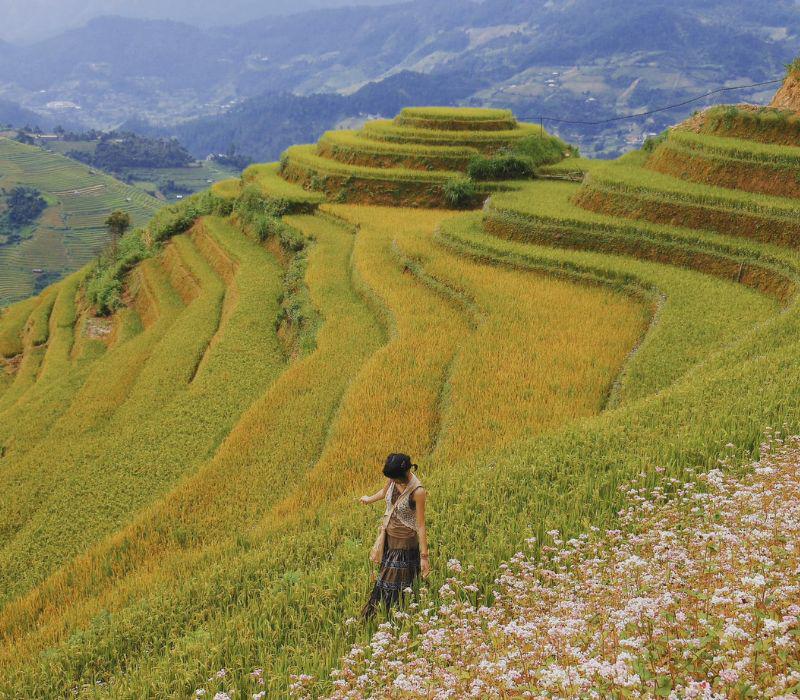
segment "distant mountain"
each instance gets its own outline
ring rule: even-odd
[[[322,7],[351,4],[348,0],[231,0],[225,3],[208,0],[140,0],[133,2],[126,0],[12,0],[0,0],[0,14],[3,18],[3,23],[0,27],[0,39],[22,42],[36,41],[82,25],[101,15],[119,15],[132,18],[178,20],[201,26],[228,25],[240,23],[270,15],[282,15]],[[378,4],[388,0],[359,0],[359,4]]]
[[[455,103],[471,94],[475,90],[476,81],[465,75],[432,76],[405,71],[378,82],[369,83],[351,95],[327,94],[300,96],[289,93],[271,93],[245,101],[225,114],[198,119],[170,128],[155,128],[137,121],[126,123],[125,128],[157,135],[176,136],[198,159],[213,153],[225,152],[231,147],[257,161],[275,160],[284,149],[293,144],[315,141],[323,131],[350,117],[393,116],[404,106],[411,104],[445,105]]]
[[[7,125],[21,126],[28,125],[33,126],[41,124],[42,120],[41,116],[34,112],[23,108],[11,101],[0,99],[0,126]]]
[[[428,94],[457,103],[509,107],[524,117],[552,116],[574,121],[599,119],[679,101],[723,85],[756,82],[782,75],[783,65],[800,52],[800,6],[791,0],[713,0],[699,5],[695,0],[642,0],[635,5],[623,0],[417,0],[379,7],[346,7],[250,21],[235,27],[199,28],[180,22],[103,18],[35,45],[0,52],[0,94],[55,119],[73,117],[92,127],[110,128],[134,118],[175,133],[197,132],[201,125],[219,134],[247,130],[241,120],[268,111],[294,110],[293,97],[325,94],[354,95],[367,83],[377,84],[398,74],[425,75],[434,89],[408,95],[418,103]],[[676,112],[638,125],[619,124],[601,128],[561,126],[562,135],[608,156],[685,114]],[[262,131],[262,148],[251,137],[240,139],[255,152],[274,154],[271,144],[287,141],[289,133],[315,133],[340,119],[339,109],[296,117],[293,123],[274,122]],[[728,95],[725,99],[767,100],[773,88]],[[218,141],[196,134],[189,145],[195,150]],[[357,101],[344,103],[345,116],[357,116]],[[448,90],[455,75],[464,89]],[[387,103],[372,111],[392,113]]]

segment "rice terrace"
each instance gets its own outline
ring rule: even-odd
[[[0,304],[4,305],[31,295],[45,281],[60,278],[65,271],[71,271],[91,261],[108,243],[104,221],[113,209],[128,210],[136,226],[144,224],[161,205],[156,199],[103,173],[97,172],[65,157],[0,136],[0,188],[7,191],[16,186],[34,187],[43,193],[48,206],[37,219],[24,229],[17,245],[0,245]]]
[[[277,163],[260,164],[157,212],[142,194],[137,226],[88,265],[5,310],[0,318],[0,698],[507,698],[800,698],[800,455],[796,435],[800,427],[800,101],[779,99],[800,84],[799,64],[792,64],[774,107],[722,106],[703,111],[615,161],[584,160],[572,146],[504,109],[410,107],[357,129],[327,131],[316,144],[291,146]],[[387,452],[414,454],[428,492],[432,571],[408,607],[367,623],[356,618],[371,586],[368,554],[378,513],[358,506],[359,495],[372,492]],[[92,210],[64,194],[58,207],[93,228]],[[0,139],[0,160],[25,157],[20,147]],[[49,192],[75,189],[53,167]]]

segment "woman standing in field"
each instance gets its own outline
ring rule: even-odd
[[[387,480],[382,489],[370,496],[362,496],[360,501],[364,506],[380,500],[385,500],[385,511],[379,535],[370,554],[370,559],[381,567],[369,600],[361,613],[365,617],[371,617],[380,605],[391,606],[398,602],[403,591],[412,585],[419,574],[425,579],[430,571],[425,516],[426,492],[416,475],[411,472],[417,467],[406,454],[392,453],[387,457],[383,470]]]

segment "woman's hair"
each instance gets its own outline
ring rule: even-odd
[[[390,453],[387,458],[383,470],[383,474],[390,479],[403,479],[407,478],[408,473],[412,468],[416,471],[417,465],[412,463],[411,459],[408,455],[400,453]]]

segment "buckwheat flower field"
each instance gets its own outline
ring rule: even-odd
[[[440,589],[437,604],[426,590],[405,609],[380,626],[367,645],[354,645],[335,673],[331,699],[509,697],[564,698],[733,698],[766,697],[788,700],[800,697],[800,556],[800,437],[787,440],[771,439],[762,447],[762,458],[742,477],[727,476],[717,468],[684,485],[668,478],[652,489],[628,485],[629,506],[621,513],[617,530],[594,530],[564,542],[554,530],[537,558],[519,552],[499,573],[491,606],[476,605],[477,588],[468,584],[469,568],[452,559],[449,578]],[[293,687],[297,697],[307,697],[308,677],[297,677]]]

